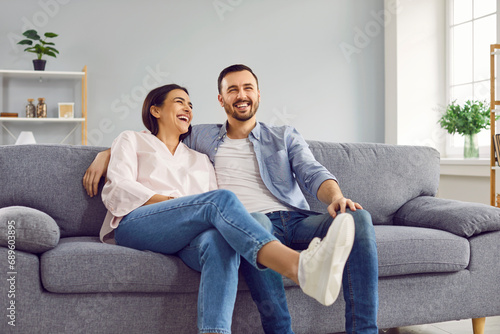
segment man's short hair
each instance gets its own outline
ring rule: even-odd
[[[257,77],[252,70],[252,69],[245,65],[241,64],[236,64],[228,67],[221,71],[221,72],[218,78],[218,90],[220,95],[221,93],[221,83],[224,77],[228,74],[233,72],[248,71],[253,75],[256,80],[257,84],[257,89],[258,87],[258,79]]]

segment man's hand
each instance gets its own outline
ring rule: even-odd
[[[332,217],[336,217],[338,211],[345,213],[347,207],[352,211],[356,211],[356,209],[363,209],[359,203],[354,202],[350,199],[344,197],[337,182],[330,179],[323,182],[320,186],[318,190],[317,196],[323,203],[328,204],[327,210]]]
[[[98,185],[101,178],[106,175],[107,169],[109,163],[110,155],[110,151],[109,149],[105,151],[99,152],[94,160],[86,171],[83,180],[83,185],[87,193],[91,197],[98,195]]]
[[[335,218],[337,214],[337,211],[341,211],[339,212],[344,213],[346,212],[346,208],[348,208],[352,211],[356,211],[358,209],[363,209],[361,205],[358,203],[354,202],[350,199],[348,199],[342,196],[342,197],[336,199],[332,201],[332,202],[327,208],[328,211],[331,216]]]

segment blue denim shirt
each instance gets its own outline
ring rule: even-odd
[[[253,145],[262,179],[268,190],[284,204],[300,210],[309,210],[310,208],[300,188],[299,183],[312,195],[316,197],[320,185],[326,180],[331,179],[338,181],[329,171],[316,160],[302,136],[292,126],[269,126],[263,123],[257,122],[256,127],[250,132],[249,139]],[[227,134],[226,124],[213,124],[193,125],[191,134],[184,139],[184,143],[194,150],[207,154],[213,164],[219,146],[224,140]]]

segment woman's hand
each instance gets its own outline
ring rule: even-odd
[[[168,196],[157,194],[155,194],[145,203],[142,205],[144,206],[161,202],[173,199],[175,199],[175,197]]]
[[[83,185],[87,193],[91,197],[98,195],[98,185],[101,178],[106,175],[110,157],[110,151],[109,149],[105,151],[99,152],[94,160],[86,171],[83,178]]]

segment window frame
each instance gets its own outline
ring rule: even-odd
[[[490,82],[490,78],[479,80],[475,80],[474,73],[474,51],[475,37],[474,33],[475,27],[475,21],[491,16],[496,16],[495,21],[498,27],[498,0],[496,11],[489,14],[474,18],[474,2],[479,0],[471,0],[472,19],[454,25],[453,19],[454,11],[454,0],[447,0],[446,5],[446,67],[446,101],[451,104],[452,92],[454,88],[468,85],[472,85],[472,95],[471,99],[475,97],[476,85],[481,84],[485,84],[489,91]],[[471,81],[454,85],[452,78],[453,74],[453,28],[466,23],[472,23],[472,49],[472,57],[471,61],[472,69],[472,74]],[[453,135],[446,133],[445,142],[445,158],[463,158],[463,149],[464,141],[463,136],[457,134]],[[483,129],[479,135],[482,139],[482,146],[480,141],[480,158],[488,158],[490,154],[490,144],[489,140],[490,134],[490,129],[485,130]],[[486,103],[490,103],[489,93],[486,96]],[[496,38],[498,39],[498,33],[494,32],[497,34]],[[483,143],[488,141],[488,145]]]

